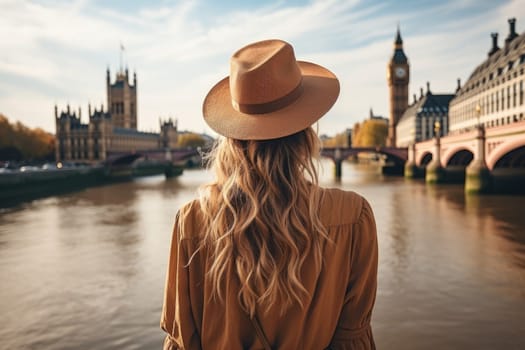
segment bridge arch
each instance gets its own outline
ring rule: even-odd
[[[467,166],[475,156],[476,152],[472,145],[468,144],[469,145],[455,145],[445,150],[442,154],[442,164],[446,166],[453,165],[451,166],[463,165]],[[468,162],[465,164],[463,163]],[[469,157],[472,156],[472,158]]]
[[[450,152],[445,155],[443,161],[446,167],[453,166],[460,166],[465,167],[469,165],[474,158],[474,153],[470,149],[465,148],[461,149],[454,149],[455,153]]]
[[[433,158],[433,154],[429,151],[425,151],[420,157],[419,160],[416,164],[416,165],[425,167],[431,162]]]
[[[497,167],[509,167],[508,165],[512,165],[510,167],[515,167],[514,165],[520,165],[516,167],[524,167],[525,167],[525,138],[519,139],[504,143],[500,145],[493,150],[489,156],[487,160],[487,165],[491,170]]]
[[[497,160],[494,165],[492,169],[501,168],[521,168],[525,169],[525,146],[521,146],[507,153]]]

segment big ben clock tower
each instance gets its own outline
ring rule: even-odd
[[[396,126],[401,117],[408,106],[409,65],[408,60],[403,50],[403,43],[399,28],[398,26],[396,38],[394,44],[394,53],[387,67],[387,79],[389,87],[390,105],[389,130],[388,135],[387,146],[394,147],[396,146]]]

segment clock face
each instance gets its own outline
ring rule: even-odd
[[[401,67],[399,67],[395,69],[395,73],[396,77],[401,78],[405,77],[406,73],[405,69]]]

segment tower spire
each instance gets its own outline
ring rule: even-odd
[[[397,25],[397,29],[395,43],[395,47],[398,48],[402,48],[403,42],[400,31],[400,25],[398,21]]]

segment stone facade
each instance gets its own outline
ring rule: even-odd
[[[108,69],[107,74],[107,95],[109,110],[105,110],[103,105],[99,109],[88,107],[88,114],[89,120],[87,124],[83,124],[81,120],[81,108],[77,112],[71,110],[68,104],[66,111],[57,112],[59,107],[55,106],[56,134],[55,154],[57,162],[69,161],[88,162],[95,162],[104,161],[110,152],[133,152],[141,150],[151,150],[171,148],[176,148],[178,131],[176,121],[170,120],[160,123],[161,133],[142,132],[137,130],[137,100],[136,89],[137,83],[136,74],[134,74],[134,85],[129,84],[127,68],[126,71],[117,73],[115,84],[111,84]]]
[[[509,21],[509,33],[501,49],[498,45],[498,33],[492,33],[492,46],[488,53],[488,57],[475,69],[465,84],[458,89],[456,96],[450,103],[450,133],[461,133],[471,130],[480,123],[487,128],[515,123],[525,119],[524,74],[525,66],[525,33],[518,35],[515,29],[516,20],[512,17]]]

